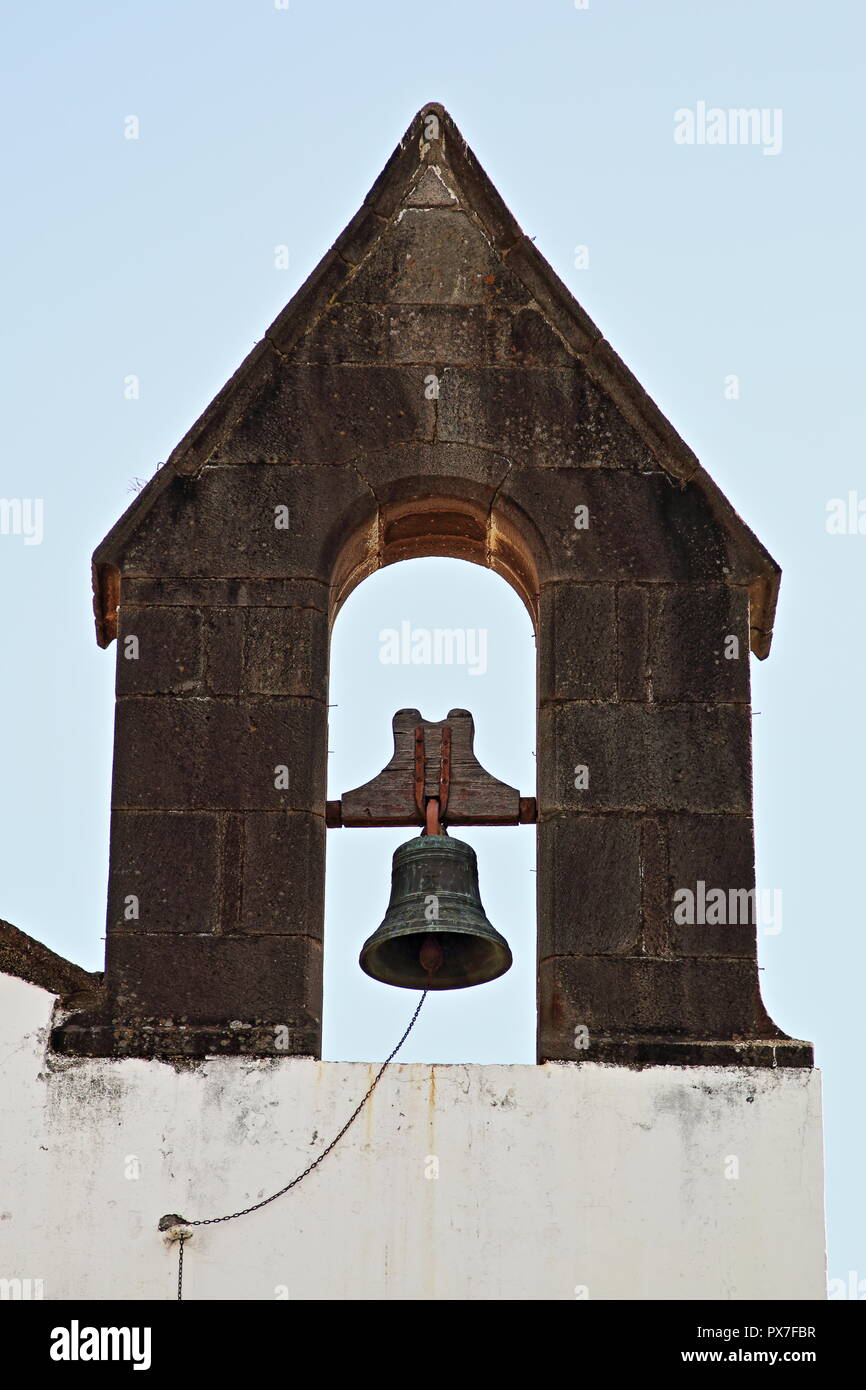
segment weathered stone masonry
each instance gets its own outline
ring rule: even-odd
[[[292,1053],[320,1053],[329,626],[351,588],[380,566],[417,555],[447,555],[489,566],[516,586],[535,621],[539,647],[538,820],[539,1059],[810,1066],[811,1047],[784,1037],[760,1003],[754,926],[675,926],[671,892],[700,879],[722,888],[754,887],[748,650],[767,655],[780,571],[514,221],[441,106],[420,112],[355,218],[262,340],[94,554],[98,641],[117,642],[117,702],[105,991],[100,1006],[71,1014],[54,1032],[54,1046],[72,1053],[160,1055],[274,1051],[274,1025],[289,1025]],[[589,1028],[589,1050],[575,1050],[575,1028]],[[739,639],[739,657],[724,655],[729,636]],[[588,767],[588,787],[575,786],[578,766]],[[589,509],[586,528],[575,526],[577,506]]]

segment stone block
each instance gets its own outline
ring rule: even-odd
[[[328,665],[328,617],[318,610],[303,608],[275,608],[251,608],[247,610],[246,656],[243,679],[244,690],[254,694],[321,696]]]
[[[129,577],[166,569],[177,577],[211,581],[222,578],[255,582],[272,575],[275,580],[329,583],[334,558],[344,544],[347,534],[375,512],[375,498],[354,470],[338,466],[251,464],[207,467],[195,483],[179,478],[159,499],[128,547],[124,563],[124,585]]]
[[[650,640],[649,620],[654,586],[619,585],[616,589],[617,696],[620,701],[647,702],[652,694],[649,644]]]
[[[559,956],[539,963],[539,1017],[540,1057],[550,1059],[591,1060],[593,1042],[599,1038],[717,1040],[738,1040],[784,1038],[768,1017],[760,999],[756,964],[750,961],[701,959],[661,960],[595,956]],[[587,1051],[575,1046],[575,1030],[582,1026],[588,1030],[590,1047]]]
[[[749,641],[749,598],[747,589],[723,584],[706,585],[685,584],[676,587],[660,586],[656,592],[651,621],[652,647],[650,658],[653,698],[657,701],[691,700],[748,703],[750,698]]]
[[[425,375],[449,365],[480,366],[569,367],[574,360],[537,310],[526,307],[475,305],[370,305],[350,303],[334,305],[312,331],[300,340],[292,356],[298,362],[328,364],[413,364],[424,369]]]
[[[202,614],[192,607],[155,607],[122,603],[119,615],[116,674],[116,690],[118,697],[129,694],[194,693],[200,691],[203,665]]]
[[[525,513],[545,542],[541,582],[564,580],[588,582],[611,581],[621,583],[726,581],[731,559],[724,535],[697,489],[677,489],[660,473],[641,473],[619,468],[514,467],[504,482],[496,506],[510,502]]]
[[[539,760],[539,798],[543,815],[557,809],[588,812],[613,810],[750,812],[751,806],[750,753],[750,713],[744,706],[697,706],[592,705],[575,703],[541,708],[539,728],[539,750],[547,750]],[[588,767],[588,786],[576,788],[576,767]]]
[[[328,613],[329,585],[324,581],[307,578],[292,579],[276,576],[264,580],[228,577],[221,578],[153,577],[125,574],[122,581],[123,601],[149,605],[176,606],[196,606],[204,608],[243,608],[249,606],[310,607]]]
[[[614,699],[616,694],[616,638],[615,591],[613,585],[557,583],[543,587],[540,600],[539,647],[539,695],[542,700],[602,701]]]
[[[641,928],[640,827],[638,819],[612,816],[568,816],[543,820],[538,827],[539,879],[540,890],[538,928],[540,958],[572,953],[627,954],[638,950]]]
[[[508,473],[510,465],[507,457],[492,450],[460,445],[417,443],[359,455],[355,463],[357,470],[382,502],[417,499],[419,503],[429,506],[430,498],[438,495],[446,499],[464,500],[477,503],[485,517],[495,490]],[[422,532],[427,513],[426,509],[416,521],[416,529]]]
[[[457,366],[476,366],[569,367],[572,360],[560,341],[537,311],[532,309],[479,305],[462,306],[442,305],[431,306],[405,305],[389,310],[389,358],[394,361],[414,362],[438,367]]]
[[[210,608],[204,611],[205,678],[204,685],[207,693],[215,695],[238,695],[243,687],[243,673],[245,657],[246,610],[242,607],[228,608]]]
[[[243,851],[243,813],[228,812],[220,815],[220,875],[219,898],[219,929],[222,934],[236,934],[240,929]]]
[[[670,817],[667,822],[669,850],[669,895],[668,912],[671,934],[677,954],[684,955],[756,956],[756,915],[753,825],[750,815],[692,815]],[[677,903],[682,917],[693,906],[693,922],[677,923],[674,919]],[[687,890],[694,896],[692,900],[676,896],[679,890]],[[724,904],[714,891],[721,890]],[[709,903],[705,900],[712,891],[714,895]]]
[[[389,361],[391,345],[389,334],[390,311],[388,306],[360,304],[337,301],[297,343],[291,355],[292,362],[319,365],[378,364]]]
[[[413,207],[452,207],[458,203],[455,195],[443,180],[440,171],[434,167],[427,167],[404,200],[407,205]]]
[[[406,208],[383,234],[341,294],[343,302],[435,304],[466,304],[527,303],[530,296],[493,250],[477,225],[457,209]]]
[[[226,432],[211,458],[211,463],[286,462],[339,464],[350,460],[357,451],[434,435],[434,403],[425,394],[424,373],[411,367],[346,365],[309,365],[277,359],[244,410]]]
[[[671,957],[674,953],[670,917],[670,903],[668,847],[664,825],[660,820],[644,816],[640,822],[640,894],[642,925],[640,937],[640,954],[653,957]]]
[[[325,828],[323,817],[308,814],[278,812],[274,813],[246,813],[243,818],[243,855],[241,929],[246,932],[277,933],[322,938],[324,911]]]
[[[220,1024],[229,1029],[232,1022],[264,1021],[289,1026],[321,1017],[322,948],[320,942],[306,937],[276,935],[226,936],[119,934],[109,937],[107,962],[110,998],[116,1020],[155,1019]]]
[[[279,697],[255,700],[148,698],[129,697],[118,704],[115,747],[113,804],[116,808],[253,810],[324,809],[326,772],[326,705],[314,700]],[[278,769],[288,768],[287,779]]]
[[[107,922],[109,934],[114,930],[153,933],[205,933],[217,929],[219,873],[218,824],[215,814],[113,811],[111,821],[111,840]]]
[[[601,392],[577,362],[568,368],[538,368],[528,372],[516,367],[478,371],[466,367],[445,368],[440,386],[437,437],[447,441],[483,444],[505,451],[518,467],[652,470],[655,466],[651,455],[613,405]]]

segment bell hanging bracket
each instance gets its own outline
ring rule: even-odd
[[[469,710],[453,709],[443,721],[425,721],[417,709],[402,709],[393,716],[394,751],[391,760],[373,780],[343,794],[340,800],[326,802],[326,823],[330,828],[351,827],[425,826],[429,801],[438,800],[440,823],[452,826],[485,825],[510,825],[534,823],[537,818],[535,797],[521,797],[518,790],[495,778],[483,768],[474,754],[474,721]]]

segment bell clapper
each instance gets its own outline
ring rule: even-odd
[[[422,943],[419,954],[420,965],[431,978],[442,966],[444,959],[444,954],[441,946],[434,936],[426,936]]]

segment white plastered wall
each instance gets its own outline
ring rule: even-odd
[[[252,1216],[196,1231],[185,1253],[185,1297],[192,1299],[820,1299],[826,1297],[819,1073],[810,1070],[658,1067],[638,1071],[595,1064],[393,1066],[342,1143],[299,1188]],[[38,1290],[44,1298],[176,1298],[177,1256],[155,1229],[162,1214],[213,1217],[247,1206],[286,1184],[337,1133],[370,1083],[376,1066],[297,1059],[220,1058],[178,1069],[160,1062],[47,1059],[45,1046],[54,997],[40,989],[0,974],[0,1276],[7,1297]]]

